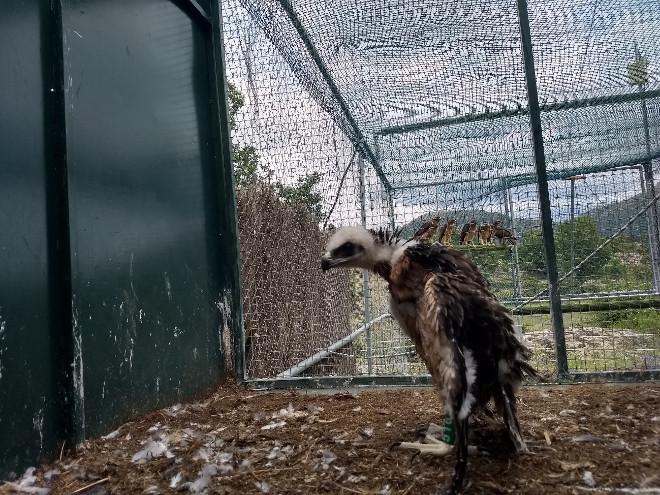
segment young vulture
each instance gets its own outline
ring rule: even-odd
[[[451,243],[452,236],[455,228],[455,219],[451,218],[439,229],[439,242],[446,245]]]
[[[477,223],[475,218],[468,223],[463,226],[461,234],[460,243],[462,245],[467,245],[471,243],[474,244],[474,239],[476,232],[476,227]]]
[[[434,218],[426,222],[417,230],[413,236],[414,239],[418,239],[425,242],[429,243],[433,241],[433,238],[438,228],[440,217],[434,217]]]
[[[484,223],[479,226],[478,231],[478,240],[479,244],[484,245],[489,244],[489,239],[491,238],[491,234],[492,228],[490,224]]]
[[[494,237],[498,238],[500,244],[505,242],[509,244],[517,244],[517,239],[513,235],[511,231],[501,226],[501,222],[496,220],[493,224],[493,233]]]
[[[460,492],[466,470],[468,449],[468,418],[473,411],[484,407],[492,399],[517,450],[526,451],[517,416],[515,395],[525,376],[535,376],[535,371],[528,362],[530,352],[517,340],[509,313],[490,290],[488,282],[475,265],[461,252],[438,244],[426,245],[414,239],[406,240],[383,231],[375,232],[359,227],[343,227],[328,240],[327,249],[321,260],[322,271],[337,267],[369,269],[388,281],[390,296],[390,311],[406,334],[410,337],[441,394],[446,414],[455,424],[456,465],[451,482],[441,493],[454,495]]]

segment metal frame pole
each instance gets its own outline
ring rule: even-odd
[[[574,294],[575,290],[575,275],[574,271],[575,263],[575,250],[574,227],[575,185],[575,177],[570,177],[571,185],[571,196],[570,219],[570,241],[571,271],[573,272],[571,276],[571,294]]]
[[[367,358],[368,374],[371,375],[373,370],[371,324],[370,307],[370,297],[369,274],[369,270],[363,270],[363,285],[364,307],[364,314],[366,327],[365,331],[366,341],[366,354]],[[360,199],[361,215],[361,225],[366,228],[366,206],[365,167],[363,155],[358,154],[359,178]]]
[[[514,300],[519,301],[522,293],[520,280],[519,260],[516,243],[512,247],[512,258],[511,262],[512,274],[512,279],[514,295]],[[513,212],[513,202],[510,185],[505,179],[504,183],[505,187],[504,195],[505,193],[505,208],[512,233],[515,238],[516,235],[515,218]]]
[[[641,96],[641,104],[642,122],[644,131],[645,145],[647,158],[642,165],[647,194],[647,200],[652,198],[656,195],[652,162],[650,158],[651,154],[650,135],[648,119],[648,110],[644,96],[645,82],[641,81],[638,85],[638,91]],[[650,260],[652,267],[653,284],[654,290],[658,290],[660,286],[660,267],[659,263],[660,259],[659,240],[660,225],[658,216],[657,205],[654,205],[649,211],[648,215],[649,231],[649,242]],[[636,63],[642,61],[642,57],[640,52],[636,43],[635,44]]]
[[[555,250],[550,201],[543,139],[542,126],[535,72],[533,50],[530,30],[527,0],[517,0],[522,48],[529,107],[529,116],[537,178],[538,192],[540,207],[544,252],[548,276],[548,288],[551,314],[555,345],[558,379],[568,374],[568,366],[563,319],[559,289],[557,263]]]
[[[654,240],[653,217],[652,213],[649,208],[646,213],[647,227],[647,231],[648,241],[647,241],[650,260],[652,271],[652,280],[654,292],[658,292],[658,288],[660,287],[660,280],[658,272],[658,266]],[[639,165],[639,169],[641,189],[642,195],[647,201],[651,199],[647,190],[646,184],[645,169],[643,165]]]

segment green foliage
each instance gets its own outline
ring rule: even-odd
[[[605,240],[599,234],[594,220],[586,215],[574,219],[574,260],[575,266],[596,250]],[[545,277],[547,273],[543,251],[543,241],[541,232],[537,230],[527,234],[518,249],[521,266],[523,270]],[[614,258],[614,248],[609,244],[599,251],[576,272],[581,278],[601,276],[606,274],[613,275],[621,274],[623,267],[619,261]],[[555,231],[555,248],[558,267],[560,275],[567,273],[571,270],[571,221],[564,221],[557,225]]]
[[[279,182],[272,183],[273,171],[266,168],[260,167],[259,156],[255,147],[251,145],[240,146],[232,143],[232,149],[235,187],[244,188],[259,182],[268,184],[272,187],[279,198],[289,205],[302,205],[319,221],[322,217],[322,195],[314,190],[321,180],[321,173],[315,172],[299,177],[295,185],[289,186]],[[228,83],[229,117],[231,131],[237,130],[236,118],[238,113],[245,103],[244,97],[241,93],[232,83]]]
[[[292,205],[301,205],[307,208],[310,213],[319,221],[322,217],[322,212],[321,207],[322,195],[313,189],[321,182],[321,173],[314,172],[299,178],[296,186],[288,186],[278,182],[274,183],[275,190],[278,196],[286,203]]]
[[[229,107],[228,111],[229,111],[230,128],[232,131],[236,129],[236,116],[238,112],[245,102],[243,96],[233,84],[229,82],[227,87],[228,91]]]
[[[232,146],[234,169],[234,174],[235,184],[237,188],[242,188],[256,183],[259,179],[259,158],[255,148],[249,145],[242,147],[233,144]]]

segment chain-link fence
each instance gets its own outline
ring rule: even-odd
[[[660,4],[649,0],[516,1],[342,0],[222,0],[235,177],[239,207],[248,379],[305,376],[418,376],[426,370],[388,313],[387,285],[371,273],[321,274],[319,262],[327,235],[336,227],[358,223],[370,228],[400,229],[407,236],[429,218],[456,222],[451,244],[465,251],[483,270],[499,298],[511,309],[519,334],[534,351],[534,364],[549,379],[572,372],[634,371],[651,372],[660,368],[660,259],[654,161],[660,154]],[[462,227],[475,220],[474,245],[460,245]],[[545,263],[550,227],[556,263]],[[499,234],[480,240],[479,226]],[[557,292],[547,289],[558,276]]]

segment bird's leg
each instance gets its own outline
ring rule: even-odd
[[[454,435],[454,426],[450,416],[448,414],[445,418],[445,423],[443,427],[437,425],[432,423],[425,427],[418,429],[418,434],[423,434],[423,438],[421,442],[399,442],[394,444],[393,447],[398,447],[415,450],[419,452],[428,453],[439,456],[444,456],[449,454],[453,451]],[[441,440],[437,438],[437,436],[441,436]]]
[[[455,471],[450,484],[438,491],[436,495],[458,495],[462,489],[467,465],[468,451],[468,423],[466,418],[463,419],[455,419],[456,449],[456,460]],[[456,411],[455,417],[458,418],[458,411]]]

